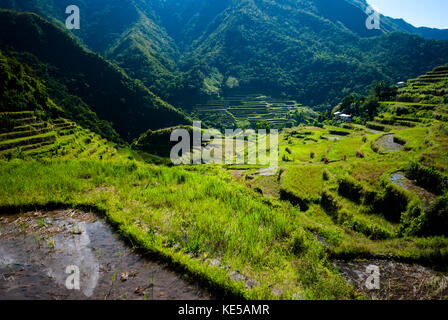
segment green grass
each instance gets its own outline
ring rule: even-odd
[[[448,171],[448,131],[445,122],[431,117],[420,120],[420,108],[430,108],[444,113],[447,108],[438,104],[385,102],[386,112],[377,116],[378,125],[384,126],[404,147],[399,151],[389,152],[372,150],[373,142],[385,133],[373,133],[366,126],[355,124],[352,129],[327,126],[322,128],[302,127],[285,130],[281,136],[280,153],[285,155],[281,165],[283,173],[280,182],[280,188],[288,193],[282,197],[301,208],[301,220],[307,229],[325,238],[331,257],[348,259],[377,256],[388,256],[398,260],[417,262],[425,264],[444,266],[448,260],[448,239],[444,237],[432,236],[423,237],[403,236],[403,231],[407,225],[407,213],[411,207],[398,214],[398,221],[391,221],[392,217],[386,201],[397,202],[399,194],[393,194],[398,190],[407,198],[408,206],[415,202],[418,206],[420,202],[413,193],[391,185],[389,178],[392,173],[400,171],[404,172],[410,163],[415,161],[442,173]],[[338,192],[338,180],[347,175],[362,187],[360,199],[355,201]],[[321,201],[325,193],[332,195],[333,209],[325,208]],[[408,113],[401,116],[395,115],[397,105],[404,105],[408,107]],[[322,158],[328,158],[328,164],[323,163]]]
[[[306,202],[315,202],[320,200],[320,193],[324,185],[323,174],[324,169],[323,166],[311,165],[307,166],[289,167],[287,171],[282,175],[281,184],[281,188]]]
[[[304,230],[295,210],[285,204],[265,202],[260,195],[250,192],[243,186],[235,182],[222,169],[202,168],[193,171],[187,168],[163,168],[132,161],[81,161],[77,160],[29,161],[14,160],[10,162],[2,162],[0,168],[0,204],[3,211],[43,207],[58,204],[66,206],[95,208],[104,213],[119,230],[135,244],[149,251],[159,253],[195,274],[228,291],[249,298],[275,298],[269,285],[283,291],[282,298],[290,298],[295,294],[311,299],[337,299],[352,297],[352,292],[342,279],[335,275],[333,267],[329,264],[322,247],[312,235]],[[217,258],[234,270],[238,270],[263,284],[253,290],[246,290],[243,284],[234,282],[226,271],[206,265],[205,258]]]
[[[4,158],[12,161],[0,160],[0,210],[6,212],[68,207],[94,211],[103,215],[131,245],[160,256],[189,274],[231,295],[251,299],[303,298],[308,299],[345,299],[360,298],[335,271],[331,259],[385,258],[442,267],[448,266],[448,237],[421,229],[443,219],[444,210],[424,209],[418,195],[393,184],[389,178],[393,173],[402,172],[409,175],[409,164],[419,163],[418,170],[413,170],[417,180],[431,186],[431,182],[445,179],[448,168],[448,125],[443,115],[447,113],[446,104],[422,102],[381,102],[385,111],[375,118],[374,126],[382,126],[404,146],[401,150],[390,152],[375,148],[375,143],[385,132],[376,133],[364,125],[311,127],[303,125],[282,131],[279,138],[280,171],[275,176],[259,176],[259,165],[188,166],[170,167],[169,159],[124,147],[119,147],[80,127],[54,129],[48,134],[56,137],[50,145],[25,145]],[[266,102],[269,98],[252,96],[220,101],[206,107],[225,110],[227,122],[247,120],[250,113],[253,121],[264,119],[280,125],[282,118],[277,115],[287,110],[276,101]],[[237,270],[261,284],[249,289],[241,282],[234,281],[230,275],[231,270]],[[208,262],[217,258],[226,268],[213,267]],[[446,187],[434,191],[443,200]],[[288,102],[288,108],[298,107],[295,102]],[[247,154],[247,144],[242,151]]]

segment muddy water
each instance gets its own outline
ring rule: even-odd
[[[383,150],[387,152],[391,152],[398,151],[403,149],[403,145],[399,144],[394,141],[394,135],[392,134],[388,134],[390,135],[385,135],[379,138],[376,142]]]
[[[423,204],[424,209],[432,204],[437,197],[437,196],[430,192],[418,186],[412,181],[405,177],[404,173],[399,172],[391,175],[389,180],[396,185],[404,189],[415,193],[419,197]]]
[[[197,285],[189,282],[178,274],[171,271],[161,264],[149,261],[135,253],[119,239],[102,220],[91,214],[73,211],[59,211],[50,213],[30,213],[17,216],[4,216],[0,218],[0,299],[136,299],[160,300],[183,299],[193,300],[212,298],[211,294]]]
[[[344,261],[335,261],[334,264],[340,271],[341,275],[344,276],[348,283],[352,285],[371,299],[378,300],[444,300],[448,299],[448,275],[422,266],[402,263],[386,260],[361,260],[348,262]],[[379,272],[377,280],[371,277],[374,273],[375,266]]]

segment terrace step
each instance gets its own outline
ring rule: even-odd
[[[42,122],[39,122],[39,123],[24,125],[19,126],[15,127],[10,131],[12,132],[25,131],[35,129],[35,130],[39,130],[44,128],[48,125]]]
[[[64,122],[66,123],[62,123],[54,125],[55,129],[60,130],[65,129],[72,128],[76,127],[76,124],[72,122]]]
[[[24,152],[30,152],[36,149],[46,146],[54,144],[54,141],[45,141],[40,143],[27,145],[25,146],[21,146],[20,149]],[[3,154],[17,150],[17,147],[9,149],[1,151],[0,150],[0,154]]]
[[[448,75],[448,74],[442,73],[428,73],[428,74],[421,76],[420,79],[425,78],[446,78]]]
[[[15,149],[13,148],[29,145],[41,143],[47,141],[55,142],[56,141],[56,137],[55,133],[51,132],[53,133],[41,136],[34,136],[16,139],[17,140],[8,140],[0,143],[0,151],[6,150],[9,149]]]
[[[97,152],[100,147],[100,145],[96,144],[89,150],[88,149],[87,156],[91,157],[89,156],[91,156]]]
[[[43,134],[52,131],[52,129],[50,128],[44,128],[40,129],[34,130],[21,131],[11,132],[3,134],[0,134],[0,142],[8,140],[10,140],[27,137],[32,136],[39,134]]]
[[[34,124],[40,122],[37,118],[38,117],[29,117],[27,118],[22,118],[14,119],[16,123],[20,124],[21,125],[30,124]]]
[[[52,123],[55,124],[60,124],[65,123],[68,121],[64,119],[55,119],[57,120],[52,120]]]
[[[384,124],[376,122],[369,122],[366,124],[366,128],[377,131],[387,132],[391,130],[390,127]]]
[[[446,80],[446,78],[434,77],[435,78],[430,77],[428,78],[421,78],[417,81],[415,82],[420,83],[418,82],[423,83],[434,83]]]
[[[20,112],[0,112],[0,117],[3,116],[5,116],[9,118],[10,119],[15,119],[30,118],[34,116],[34,112],[32,111],[24,111]]]
[[[441,66],[434,69],[433,72],[443,71],[448,73],[448,65],[446,66]]]
[[[57,130],[59,136],[68,136],[80,131],[80,129],[79,127],[75,125],[76,126],[60,129],[61,130]]]

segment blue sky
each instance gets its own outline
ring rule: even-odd
[[[384,15],[396,18],[402,18],[417,27],[423,26],[437,28],[448,28],[448,0],[366,0],[376,11],[378,11]]]

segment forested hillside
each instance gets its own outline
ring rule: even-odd
[[[65,31],[34,14],[24,13],[16,13],[12,11],[0,10],[0,48],[6,53],[25,63],[33,68],[48,88],[48,93],[55,103],[65,110],[70,118],[109,138],[113,137],[112,128],[120,134],[122,138],[130,140],[150,128],[155,129],[189,122],[185,115],[153,94],[139,81],[130,78],[118,67],[96,54],[85,49]],[[112,127],[106,122],[99,122],[94,112],[99,118],[112,123]]]
[[[380,30],[368,30],[365,26],[366,16],[365,9],[366,3],[362,0],[283,0],[269,1],[263,0],[213,1],[197,0],[113,1],[99,0],[94,2],[78,1],[82,16],[82,28],[73,31],[89,48],[113,60],[132,77],[140,79],[153,92],[170,103],[183,106],[212,96],[233,94],[235,90],[250,92],[262,92],[268,95],[292,98],[307,105],[332,105],[349,92],[356,91],[362,93],[366,87],[380,80],[385,80],[391,83],[414,77],[443,63],[448,53],[448,41],[426,40],[418,36],[440,39],[446,38],[444,31],[416,28],[402,21],[382,16]],[[61,0],[15,1],[7,0],[4,7],[20,10],[31,10],[60,24],[64,23],[66,17],[65,8],[70,1]]]
[[[45,113],[47,112],[55,116],[62,114],[62,110],[55,105],[49,98],[46,87],[42,83],[35,75],[31,68],[20,63],[15,59],[6,57],[0,50],[0,82],[2,89],[0,93],[0,112],[17,112],[30,110],[30,108],[41,111]]]
[[[190,52],[184,55],[183,63],[202,66],[202,72],[206,75],[205,83],[214,80],[216,91],[224,89],[229,78],[236,78],[239,82],[239,87],[251,90],[259,90],[294,96],[300,102],[312,105],[335,102],[344,92],[361,91],[367,86],[380,79],[393,82],[412,77],[445,62],[448,51],[448,42],[438,42],[403,33],[390,33],[374,37],[362,38],[336,23],[304,10],[295,1],[288,6],[266,1],[241,1],[225,11],[214,21],[213,30],[209,33],[203,33]]]
[[[76,0],[1,0],[0,7],[0,299],[63,299],[135,300],[183,299],[312,300],[323,299],[448,300],[448,40],[447,31],[415,27],[403,21],[382,16],[380,30],[366,29],[366,0]],[[79,5],[81,15],[80,30],[66,30],[67,5]],[[194,120],[202,121],[200,133],[192,125]],[[174,308],[167,308],[178,316],[186,316]]]

